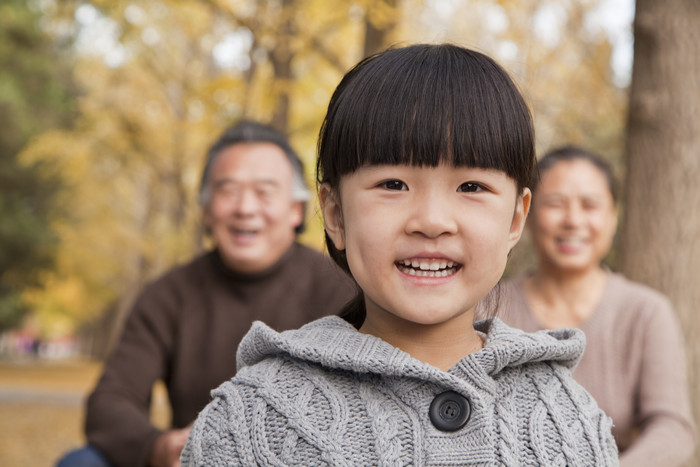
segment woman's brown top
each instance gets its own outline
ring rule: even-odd
[[[696,433],[689,400],[686,361],[683,339],[678,320],[672,306],[666,297],[651,288],[628,280],[620,274],[608,272],[604,294],[594,313],[580,326],[587,338],[586,349],[581,361],[574,371],[574,378],[590,392],[604,411],[613,419],[613,434],[619,447],[621,465],[630,467],[661,466],[669,467],[680,465],[694,450]],[[531,332],[544,328],[531,311],[523,289],[525,276],[520,276],[503,283],[500,289],[499,317],[509,325]]]

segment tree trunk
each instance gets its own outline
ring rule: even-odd
[[[374,8],[370,8],[365,17],[365,30],[363,56],[365,57],[384,49],[388,44],[391,34],[396,28],[399,17],[398,13],[400,0],[382,0],[374,4]]]
[[[691,394],[696,420],[700,420],[700,362],[700,277],[700,2],[696,0],[636,0],[634,60],[628,119],[626,154],[627,159],[626,218],[623,227],[621,269],[630,278],[649,285],[666,294],[675,306],[685,334]],[[700,465],[698,453],[689,465]]]
[[[277,100],[275,110],[271,120],[270,125],[284,134],[288,134],[290,114],[290,95],[292,91],[291,87],[294,80],[292,66],[292,62],[295,52],[291,46],[292,41],[296,34],[296,29],[294,23],[293,13],[296,7],[295,0],[282,0],[281,7],[283,21],[278,32],[277,43],[275,48],[270,55],[274,72],[275,85],[277,88]]]

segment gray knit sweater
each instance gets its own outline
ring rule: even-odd
[[[213,399],[196,420],[182,455],[182,465],[270,465],[391,466],[422,465],[595,466],[618,465],[617,452],[611,433],[611,423],[587,392],[573,380],[570,373],[582,354],[586,338],[579,330],[543,331],[531,334],[510,328],[496,318],[492,323],[483,349],[462,359],[447,372],[419,361],[378,338],[360,333],[340,318],[331,316],[313,322],[297,330],[278,333],[257,321],[242,342],[238,352],[239,371],[235,377],[212,392]],[[446,390],[465,397],[471,410],[467,424],[455,431],[438,430],[429,417],[431,401]],[[477,331],[488,329],[486,321],[476,324]]]

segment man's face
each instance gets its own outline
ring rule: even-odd
[[[303,202],[292,200],[293,169],[284,151],[277,145],[270,143],[240,143],[223,149],[212,165],[209,180],[210,198],[205,208],[204,221],[208,227],[226,265],[238,272],[247,273],[259,272],[274,264],[291,246],[295,238],[294,230],[303,220]]]

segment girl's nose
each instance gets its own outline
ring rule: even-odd
[[[443,196],[433,193],[427,193],[421,196],[416,196],[412,203],[413,207],[411,214],[406,224],[406,231],[410,234],[419,234],[429,238],[436,238],[445,234],[453,234],[457,232],[457,222],[455,216],[455,209],[450,206],[450,202]]]

